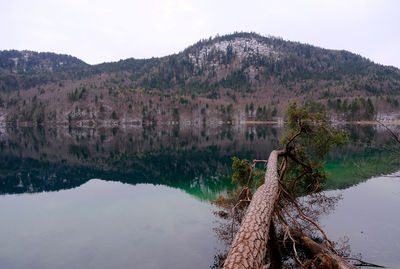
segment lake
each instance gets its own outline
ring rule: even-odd
[[[283,127],[270,125],[257,125],[199,128],[180,126],[97,128],[76,128],[60,127],[24,128],[9,127],[0,129],[0,234],[0,268],[210,268],[218,252],[225,247],[214,232],[218,219],[213,213],[215,207],[210,203],[220,193],[225,193],[234,187],[230,183],[231,169],[231,156],[250,159],[266,159],[272,149],[279,148],[279,138],[283,131]],[[400,161],[396,152],[396,145],[382,127],[371,125],[348,125],[340,127],[350,131],[352,143],[342,148],[335,149],[329,157],[326,166],[330,178],[324,187],[329,194],[342,195],[332,212],[320,217],[320,221],[334,241],[348,235],[352,254],[361,253],[364,260],[398,268],[399,262],[400,245],[396,239],[400,237],[398,207],[400,200],[400,179],[396,173],[389,177],[376,177],[396,172],[400,169]],[[400,126],[393,126],[398,132]]]

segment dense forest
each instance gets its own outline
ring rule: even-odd
[[[400,69],[376,64],[361,56],[346,51],[330,50],[273,37],[264,37],[254,33],[236,33],[202,40],[179,53],[159,58],[143,59],[132,58],[116,62],[90,65],[72,56],[28,51],[0,51],[0,117],[10,122],[25,122],[37,124],[56,123],[87,125],[131,123],[136,124],[153,124],[164,122],[188,122],[199,125],[220,122],[229,123],[248,120],[267,121],[282,116],[287,104],[294,100],[309,104],[314,110],[327,109],[332,112],[332,117],[341,120],[372,120],[379,114],[389,114],[398,109],[400,92]]]

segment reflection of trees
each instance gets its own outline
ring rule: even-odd
[[[283,237],[283,249],[286,242],[293,245],[293,254],[291,258],[304,268],[311,266],[329,268],[352,268],[350,264],[337,256],[336,251],[324,232],[312,217],[311,213],[315,212],[315,206],[319,200],[328,202],[327,206],[331,206],[336,200],[316,194],[321,191],[320,186],[326,179],[324,164],[325,157],[333,147],[344,144],[348,138],[347,132],[338,132],[328,124],[325,113],[311,113],[309,108],[298,107],[294,102],[287,111],[288,120],[282,140],[282,149],[272,151],[269,156],[268,161],[262,161],[266,163],[265,181],[257,189],[253,177],[256,163],[261,161],[253,160],[253,166],[246,160],[233,159],[232,167],[234,171],[232,179],[242,189],[232,197],[220,197],[215,203],[226,210],[232,204],[231,215],[232,222],[231,231],[233,235],[236,221],[240,223],[224,262],[223,268],[260,268],[266,263],[266,253],[268,253],[268,266],[272,268],[282,268],[282,261],[286,261],[282,257],[277,237]],[[314,254],[301,260],[296,249],[299,244],[310,250]],[[314,242],[310,237],[316,229],[323,237],[325,246]],[[308,207],[303,208],[298,198],[306,195],[310,195]],[[317,200],[313,199],[315,195],[319,195]]]
[[[4,172],[0,174],[1,193],[17,193],[43,191],[51,191],[79,186],[92,178],[117,181],[133,184],[142,183],[160,184],[183,189],[187,192],[200,198],[210,200],[214,199],[216,194],[230,187],[229,179],[223,175],[230,174],[230,155],[236,155],[240,156],[251,153],[255,157],[263,154],[264,148],[257,146],[261,144],[266,145],[265,150],[272,148],[277,141],[267,136],[268,141],[259,139],[253,142],[244,141],[243,134],[248,129],[186,129],[180,130],[177,137],[177,125],[170,128],[160,128],[152,127],[127,129],[120,128],[104,129],[54,128],[20,128],[8,130],[8,137],[3,137],[0,141],[0,168]]]
[[[70,167],[63,164],[54,163],[32,159],[31,158],[23,159],[13,156],[0,156],[0,168],[2,172],[0,175],[0,194],[29,193],[47,191],[57,191],[63,189],[69,189],[79,186],[87,181],[94,173],[93,169],[81,167],[79,170],[75,167]]]
[[[351,139],[351,143],[340,149],[334,149],[327,159],[326,169],[329,176],[324,188],[329,189],[346,188],[365,180],[373,176],[395,172],[400,168],[400,161],[398,147],[395,142],[385,130],[378,125],[347,125],[342,127],[349,131]],[[398,130],[398,126],[393,130]]]
[[[339,257],[348,257],[350,253],[350,248],[345,239],[341,242],[331,244],[323,232],[318,225],[318,219],[333,210],[337,202],[340,197],[327,197],[323,194],[315,194],[301,198],[296,204],[293,198],[290,198],[290,193],[286,193],[284,189],[281,189],[281,193],[285,193],[293,203],[289,203],[280,197],[279,202],[279,210],[275,209],[275,215],[270,223],[272,228],[275,222],[277,226],[278,242],[288,242],[280,246],[284,265],[284,267],[292,267],[296,265],[295,258],[301,265],[301,261],[308,261],[303,266],[317,266],[311,268],[318,268],[320,263],[330,264],[332,259],[345,268],[349,264]],[[248,227],[248,222],[241,222],[247,208],[244,204],[237,207],[242,199],[240,190],[232,195],[218,199],[215,203],[223,210],[215,212],[216,215],[220,216],[220,220],[215,230],[219,239],[223,242],[225,247],[219,250],[214,258],[214,262],[211,268],[220,268],[226,257],[227,251],[233,240],[233,236],[237,231],[241,223],[245,223]],[[362,153],[368,152],[369,157],[376,155],[376,152],[384,154],[384,161],[391,151],[385,151],[385,146],[390,145],[393,147],[393,142],[381,132],[377,132],[377,126],[364,126],[356,136],[354,134],[358,130],[352,129],[353,139],[356,137],[359,144],[355,143],[345,148],[344,151],[350,152],[354,155],[352,160],[358,160],[356,155],[358,146],[362,147],[366,146],[368,150],[361,150]],[[280,268],[281,265],[273,265],[274,259],[272,254],[268,257],[268,253],[272,253],[270,247],[269,248],[266,259],[270,262],[270,268]],[[390,164],[394,168],[398,169],[400,163],[398,161],[400,155],[396,156],[397,161]],[[307,186],[300,186],[298,195],[303,195],[300,193],[307,193]],[[367,265],[369,264],[355,258],[349,260],[356,260],[362,265]],[[281,218],[277,212],[284,211],[285,217]],[[234,245],[236,248],[241,243],[236,238]],[[364,175],[354,173],[354,175],[362,179]],[[230,210],[234,204],[237,212]],[[356,166],[351,172],[361,168]],[[289,238],[293,240],[293,246],[292,248]],[[399,138],[394,136],[394,141],[399,143],[396,138]],[[239,256],[234,256],[236,263]],[[331,157],[331,160],[336,158],[344,158],[342,157]],[[326,247],[322,242],[328,242]],[[254,256],[257,250],[252,252]],[[378,147],[383,145],[383,149]],[[288,229],[290,229],[290,234],[288,234]],[[270,240],[274,232],[271,233]],[[268,244],[272,244],[269,239]],[[311,250],[313,255],[309,255]],[[245,241],[242,236],[240,239]],[[317,236],[322,233],[323,236]],[[328,248],[330,244],[332,249]],[[294,246],[296,241],[296,249]]]
[[[231,156],[245,157],[253,159],[263,159],[272,149],[277,147],[281,129],[265,125],[236,127],[199,129],[174,126],[150,126],[146,128],[133,127],[129,128],[73,128],[63,127],[16,128],[10,127],[0,135],[0,193],[19,193],[37,191],[51,191],[79,186],[92,178],[121,181],[131,184],[143,183],[162,184],[183,189],[187,192],[203,199],[211,200],[215,198],[216,194],[230,187],[229,179],[220,176],[230,174]],[[345,187],[358,183],[362,178],[391,171],[399,167],[399,158],[392,158],[388,161],[386,157],[388,150],[394,150],[393,144],[384,129],[369,126],[345,126],[360,143],[355,141],[340,150],[335,151],[328,159],[327,169],[333,180],[327,180],[327,188]],[[354,163],[362,165],[363,170],[355,169]]]

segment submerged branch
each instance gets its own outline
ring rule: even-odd
[[[383,266],[367,262],[366,262],[362,260],[357,258],[347,257],[343,257],[343,259],[348,260],[354,260],[360,262],[360,264],[356,266],[365,266],[372,267],[385,268],[387,267]]]
[[[312,264],[318,268],[328,268],[349,269],[357,269],[357,267],[348,262],[329,249],[323,245],[317,243],[307,236],[299,231],[292,231],[293,235],[316,257],[313,261],[309,261],[308,264]]]

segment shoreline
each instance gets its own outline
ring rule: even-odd
[[[196,126],[200,127],[200,124],[195,124],[191,122],[183,121],[184,122],[174,121],[168,121],[158,122],[154,124],[147,124],[140,121],[114,121],[92,122],[90,123],[85,121],[75,122],[67,123],[69,122],[50,122],[38,124],[34,122],[12,122],[0,121],[0,126],[6,127],[7,126],[30,127],[35,127],[39,126],[43,127],[47,126],[56,127],[78,127],[99,128],[110,127],[108,128],[122,127],[126,127],[130,126],[135,127],[164,126]],[[276,125],[283,126],[288,122],[282,120],[262,121],[256,121],[252,120],[248,121],[240,121],[235,123],[234,121],[222,121],[212,122],[203,127],[207,128],[210,126],[214,127],[219,126],[231,126],[254,125]],[[400,125],[400,120],[386,121],[375,121],[373,120],[369,121],[364,120],[360,121],[331,121],[331,124],[336,125],[348,124],[357,125]]]
[[[368,125],[377,125],[384,124],[395,125],[400,124],[400,120],[388,121],[368,121],[363,120],[359,121],[331,121],[332,124],[349,124]],[[275,124],[284,124],[288,122],[284,121],[243,121],[239,123],[242,124],[259,125],[266,124],[264,125]]]

